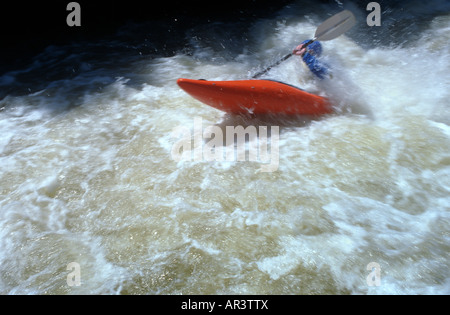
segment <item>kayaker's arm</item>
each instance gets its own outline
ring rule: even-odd
[[[316,56],[320,56],[322,49],[321,44],[318,42],[312,43],[314,44],[309,45],[310,41],[305,41],[294,49],[293,54],[296,55],[301,56],[303,60],[309,68],[312,73],[320,79],[324,79],[331,76],[328,65],[324,63],[320,62]]]

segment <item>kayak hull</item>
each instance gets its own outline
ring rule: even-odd
[[[176,82],[183,90],[196,99],[210,106],[228,113],[239,114],[265,114],[269,113],[295,115],[320,115],[332,113],[332,108],[330,103],[327,98],[312,94],[290,85],[275,81],[267,80],[248,80],[226,81],[216,81],[196,80],[180,78]]]

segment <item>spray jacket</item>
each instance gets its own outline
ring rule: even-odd
[[[315,41],[307,47],[307,52],[302,56],[303,60],[308,67],[312,73],[320,79],[325,79],[330,73],[328,65],[324,63],[319,61],[318,56],[319,58],[322,52],[322,47],[319,41]],[[303,45],[309,41],[307,40],[302,43]]]

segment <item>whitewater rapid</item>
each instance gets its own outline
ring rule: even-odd
[[[293,49],[297,43],[311,37],[319,21],[312,16],[285,16],[292,8],[286,8],[275,18],[256,21],[247,31],[247,39],[235,38],[244,48],[233,53],[225,49],[234,39],[219,31],[228,25],[213,22],[207,30],[188,30],[192,51],[165,57],[113,53],[117,42],[49,47],[26,68],[1,75],[0,87],[7,92],[0,105],[0,294],[449,294],[450,152],[450,75],[450,15],[439,15],[419,34],[419,39],[402,45],[363,47],[347,35],[323,44],[325,60],[333,66],[334,79],[326,83],[316,81],[296,57],[273,69],[266,77],[292,84],[333,99],[337,113],[319,118],[300,117],[293,119],[275,117],[253,118],[231,117],[192,99],[175,85],[179,77],[214,80],[246,79]],[[279,160],[276,172],[259,172],[260,163],[252,161],[175,161],[171,154],[175,142],[173,131],[180,127],[193,129],[195,118],[210,126],[279,126]],[[79,266],[81,285],[70,285],[68,265],[74,262]],[[369,280],[373,264],[381,269],[378,286]],[[107,56],[89,51],[108,50]]]

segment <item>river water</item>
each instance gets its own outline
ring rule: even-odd
[[[333,68],[333,80],[318,83],[295,56],[274,69],[264,77],[286,82],[332,99],[336,113],[320,117],[232,117],[192,99],[175,85],[178,77],[218,80],[246,79],[293,49],[298,43],[311,37],[322,20],[343,8],[338,5],[311,4],[311,13],[299,1],[266,18],[250,23],[215,21],[185,30],[186,47],[169,56],[146,53],[152,45],[151,39],[129,42],[123,39],[141,25],[122,29],[117,38],[49,47],[27,66],[1,75],[0,126],[0,294],[450,294],[450,207],[450,12],[446,1],[432,1],[422,7],[390,9],[382,22],[392,33],[367,30],[365,8],[350,6],[358,16],[359,24],[345,36],[323,43],[325,60]],[[279,127],[277,170],[261,173],[259,161],[174,160],[172,149],[178,139],[172,132],[180,127],[193,130],[201,119],[203,126],[256,126]],[[411,16],[427,17],[414,25]]]

